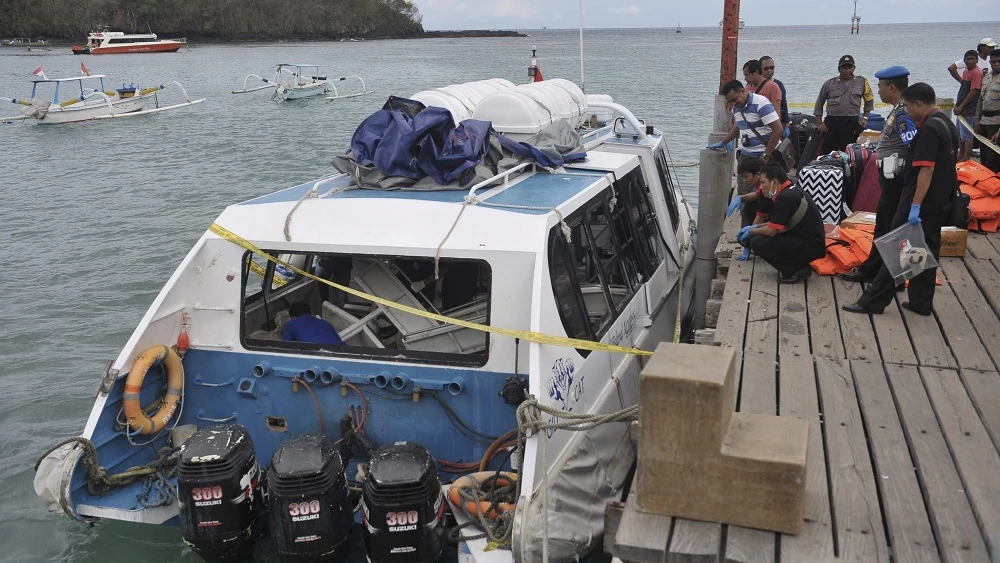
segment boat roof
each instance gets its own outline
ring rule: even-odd
[[[312,68],[319,68],[319,64],[303,63],[283,63],[278,65],[278,67],[289,66],[287,67]]]
[[[33,83],[63,82],[80,81],[92,79],[102,79],[107,75],[86,75],[82,76],[63,78],[56,78],[34,79],[30,81]]]
[[[556,219],[555,208],[564,213],[575,208],[574,201],[592,197],[625,169],[639,165],[635,155],[600,152],[587,161],[558,172],[537,171],[512,179],[509,185],[477,190],[477,198],[484,203],[461,209],[469,189],[435,191],[355,189],[327,195],[330,191],[350,186],[353,180],[347,175],[334,175],[319,180],[319,198],[303,198],[318,181],[313,181],[288,188],[228,207],[217,220],[220,225],[264,248],[315,250],[329,249],[334,240],[338,252],[397,253],[404,255],[433,255],[454,223],[454,231],[441,248],[451,254],[475,256],[485,250],[535,253],[546,247],[546,237],[542,235]],[[284,235],[286,219],[291,212],[289,227],[293,239],[287,242]]]

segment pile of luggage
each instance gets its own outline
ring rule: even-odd
[[[971,218],[967,230],[982,232],[996,232],[1000,226],[1000,173],[996,173],[977,162],[969,160],[958,164],[956,168],[962,192],[970,197],[969,207]]]

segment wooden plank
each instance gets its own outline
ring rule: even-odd
[[[780,355],[795,354],[807,356],[810,352],[809,323],[806,304],[806,284],[788,284],[778,287],[779,294],[778,345]]]
[[[716,338],[716,329],[712,328],[710,329],[700,329],[695,331],[694,336],[694,343],[701,345],[717,345]]]
[[[956,371],[931,368],[920,368],[920,372],[955,462],[989,549],[994,549],[995,534],[1000,530],[1000,455],[990,438]]]
[[[986,235],[977,233],[969,232],[967,239],[967,258],[978,259],[1000,259],[1000,254],[990,242]]]
[[[950,365],[933,364],[926,360],[919,342],[914,338],[915,348],[922,365],[933,365],[933,367],[958,367],[981,370],[991,370],[995,369],[992,361],[974,326],[953,291],[952,284],[944,271],[939,268],[939,275],[942,279],[942,285],[936,288],[934,300],[934,315],[937,321],[933,329],[939,329],[950,351],[947,358]],[[923,316],[924,322],[913,319],[916,315],[905,311],[904,316],[911,334],[927,321],[934,320]],[[956,259],[944,259],[948,262],[957,263],[960,268],[965,269],[961,261]]]
[[[995,312],[1000,312],[1000,274],[992,261],[982,260],[965,260],[965,264],[984,296]]]
[[[978,526],[963,485],[917,370],[910,366],[885,364],[885,368],[901,419],[903,430],[909,444],[937,542],[939,553],[945,562],[970,561],[988,561],[988,556],[984,540]]]
[[[739,412],[772,415],[776,414],[776,365],[774,353],[745,352],[743,367],[743,382],[738,409]],[[775,549],[775,533],[730,525],[728,529],[725,557],[725,562],[744,563],[766,563],[774,561]]]
[[[709,299],[706,303],[705,326],[709,328],[716,328],[720,311],[722,304],[722,300],[718,299]]]
[[[835,553],[829,493],[817,389],[812,358],[801,356],[783,356],[780,361],[779,394],[779,415],[800,418],[810,422],[809,445],[807,461],[805,514],[802,531],[798,536],[781,536],[780,560],[793,562],[824,561],[833,558]]]
[[[772,267],[762,260],[755,258],[755,262],[751,289],[744,350],[776,354],[777,346],[778,302],[778,294],[777,273]]]
[[[634,488],[630,493],[623,510],[614,542],[614,555],[625,561],[640,563],[658,563],[666,560],[666,550],[670,535],[672,517],[638,512],[635,508],[636,492]]]
[[[894,560],[902,562],[940,561],[936,543],[908,447],[882,365],[878,363],[854,361],[850,364],[873,457],[877,485],[880,492],[881,505],[885,516]]]
[[[872,322],[869,315],[845,312],[840,310],[840,306],[857,301],[862,291],[861,284],[845,281],[838,278],[832,280],[836,301],[835,309],[838,314],[846,359],[853,360],[880,361],[881,358]]]
[[[992,361],[994,369],[1000,369],[1000,319],[989,304],[964,263],[960,261],[945,260],[942,269],[948,286],[955,294],[965,313],[975,330],[967,337],[971,339],[976,334],[984,346]],[[951,332],[946,329],[946,334],[950,336]],[[959,354],[960,363],[964,358]]]
[[[950,308],[946,305],[957,306],[957,302],[947,289],[937,288],[935,292],[935,303],[932,316],[922,316],[900,307],[899,311],[901,314],[912,345],[911,349],[921,366],[926,366],[946,368],[958,368],[957,363],[938,323],[942,319],[946,320],[953,324],[962,322],[969,323],[961,309]]]
[[[721,536],[721,526],[716,523],[703,522],[676,518],[668,555],[666,561],[670,563],[716,563],[719,559]]]
[[[840,558],[859,561],[888,561],[888,552],[882,519],[877,500],[876,486],[857,398],[849,367],[846,363],[827,359],[815,359],[820,392],[821,404],[826,433],[827,457],[832,498],[832,508]]]
[[[1000,408],[996,408],[1000,403],[1000,374],[994,371],[960,370],[959,374],[982,421],[996,448],[1000,451]]]
[[[735,262],[729,271],[723,299],[723,303],[718,319],[716,335],[717,340],[721,345],[731,347],[742,353],[753,271],[753,261]]]
[[[604,522],[603,549],[605,553],[613,555],[616,553],[617,545],[615,540],[625,508],[625,503],[616,500],[607,502],[605,509]]]
[[[805,281],[806,288],[809,328],[812,356],[840,359],[846,358],[838,317],[837,304],[834,294],[832,278],[824,277],[813,277]],[[869,333],[871,329],[869,324]]]
[[[900,308],[894,300],[885,309],[883,314],[877,315],[871,315],[879,348],[883,362],[887,363],[917,365],[917,358],[900,312]]]

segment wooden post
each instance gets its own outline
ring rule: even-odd
[[[641,373],[639,457],[637,473],[636,509],[645,512],[796,534],[800,531],[804,515],[806,458],[810,423],[800,419],[734,412],[734,351],[728,348],[662,343]]]

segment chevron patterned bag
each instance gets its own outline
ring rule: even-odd
[[[799,170],[797,176],[797,183],[805,193],[809,194],[820,210],[822,218],[826,222],[836,224],[841,220],[844,198],[846,173],[843,162],[839,158],[813,161]]]

